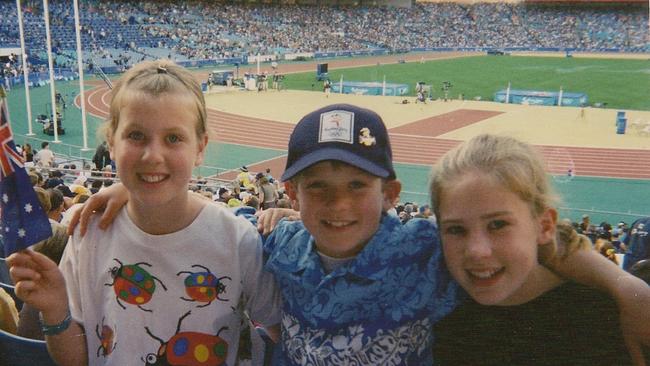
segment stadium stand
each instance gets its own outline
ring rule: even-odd
[[[142,3],[89,1],[81,4],[82,42],[87,63],[97,62],[97,66],[123,68],[147,58],[171,57],[177,61],[226,59],[259,54],[274,55],[290,52],[360,51],[372,49],[383,49],[391,52],[453,48],[570,49],[589,51],[615,50],[629,52],[649,52],[647,4],[576,4],[568,6],[522,3],[415,3],[411,8],[359,7],[317,7],[301,5],[232,4],[215,2],[160,3],[151,1]],[[55,65],[71,68],[76,61],[76,44],[71,0],[50,3],[50,15]],[[35,1],[23,9],[27,49],[33,66],[45,63],[45,30],[41,6]],[[16,4],[2,1],[0,8],[0,46],[19,45]]]

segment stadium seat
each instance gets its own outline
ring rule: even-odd
[[[35,340],[22,337],[0,330],[0,366],[57,366],[49,355],[45,341]]]

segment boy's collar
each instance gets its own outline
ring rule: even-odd
[[[396,250],[390,248],[401,244],[401,242],[395,241],[385,241],[392,235],[396,235],[395,231],[401,227],[401,223],[398,218],[384,214],[382,216],[380,227],[356,258],[348,264],[332,272],[333,276],[338,276],[349,273],[362,278],[366,278],[372,280],[380,280],[385,275],[385,271],[391,267],[392,255]],[[284,270],[293,273],[309,270],[321,270],[320,256],[318,255],[313,236],[309,235],[308,245],[297,245],[306,238],[301,236],[294,237],[292,241],[296,240],[295,245],[290,245],[296,250],[292,252],[293,261],[283,261],[282,266]],[[308,234],[305,228],[303,233]],[[391,246],[383,248],[379,246]]]

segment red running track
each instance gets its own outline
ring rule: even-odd
[[[554,174],[566,174],[570,167],[578,176],[589,176],[619,178],[650,179],[650,150],[551,146],[540,145],[539,147],[547,162],[547,170]],[[286,123],[244,116],[208,109],[208,126],[216,137],[215,141],[257,147],[285,150],[293,125]],[[443,154],[460,142],[458,141],[438,138],[434,135],[417,133],[423,125],[429,118],[406,125],[394,128],[389,131],[391,138],[395,163],[431,165]],[[110,92],[104,85],[88,91],[86,105],[89,113],[101,118],[107,118]],[[276,176],[280,176],[284,166],[284,158],[280,158],[275,161],[265,161],[258,166],[251,164],[253,171],[260,171],[269,166]],[[469,123],[459,124],[456,117],[452,111],[446,124],[444,120],[444,115],[431,117],[437,126],[446,125],[452,129],[461,127]],[[478,122],[475,117],[470,123]],[[449,129],[438,131],[446,133]],[[231,178],[229,173],[224,179]],[[75,102],[79,105],[79,96]]]

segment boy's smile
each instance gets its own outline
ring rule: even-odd
[[[305,169],[297,179],[287,183],[287,192],[291,198],[297,200],[304,225],[314,238],[318,250],[323,254],[337,258],[352,257],[362,250],[365,245],[378,229],[386,197],[391,195],[384,188],[384,183],[381,178],[371,175],[359,169],[340,162],[324,161]]]

